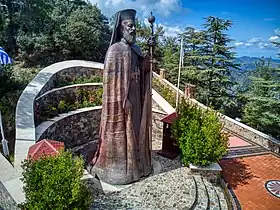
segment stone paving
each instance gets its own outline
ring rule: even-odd
[[[181,168],[175,170],[150,177],[140,182],[135,183],[132,187],[123,190],[117,193],[115,193],[99,196],[94,202],[92,209],[115,209],[119,208],[124,209],[130,208],[135,209],[190,209],[195,202],[196,192],[196,186],[193,178],[187,175],[187,168]]]
[[[235,194],[241,206],[242,210],[275,210],[280,209],[280,198],[274,196],[266,190],[265,185],[269,180],[280,180],[280,159],[277,155],[269,154],[267,155],[261,155],[248,157],[227,159],[220,161],[220,164],[223,169],[222,173],[224,178],[229,185],[229,186]]]
[[[185,209],[204,210],[208,209],[219,210],[226,210],[228,209],[224,195],[221,189],[200,176],[196,175],[196,176],[189,175],[190,169],[186,167],[182,167],[180,161],[179,157],[172,160],[157,155],[157,150],[153,152],[153,159],[159,162],[161,166],[161,171],[160,173],[141,180],[124,188],[120,191],[108,192],[105,193],[91,185],[91,189],[94,197],[94,201],[90,209],[92,210],[115,209],[152,210],[163,209]],[[152,147],[156,147],[156,143],[154,143]]]
[[[245,146],[251,146],[252,144],[236,136],[233,135],[229,137],[229,148]]]
[[[108,185],[102,189],[100,180],[95,179],[94,181],[87,178],[87,182],[93,194],[94,200],[90,210],[116,209],[151,210],[187,209],[202,210],[227,210],[228,208],[226,200],[222,190],[219,186],[215,186],[199,175],[194,176],[190,175],[190,169],[182,166],[179,156],[173,160],[165,158],[156,153],[161,149],[161,139],[153,139],[152,149],[152,159],[160,165],[160,172],[156,174],[129,185],[119,187],[120,190],[116,190],[118,186],[111,186],[112,191],[108,190]]]
[[[5,187],[0,180],[0,210],[2,209],[7,210],[5,209],[10,210],[18,210],[16,202],[14,200]]]

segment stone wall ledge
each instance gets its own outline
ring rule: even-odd
[[[251,127],[242,123],[231,118],[227,116],[223,115],[227,121],[231,122],[241,127],[258,135],[276,144],[280,146],[280,140],[279,140],[268,135]]]
[[[162,96],[153,89],[152,92],[152,97],[153,99],[157,104],[165,113],[170,114],[171,114],[175,112],[175,110]]]
[[[97,110],[101,110],[102,108],[102,106],[96,106],[94,107],[88,107],[79,109],[72,111],[66,112],[68,113],[62,113],[57,116],[42,123],[36,127],[36,142],[40,139],[41,135],[51,126],[61,120],[63,120],[68,117],[73,115],[77,115],[81,113],[86,112]]]
[[[208,166],[200,166],[192,164],[189,164],[189,168],[192,170],[205,171],[215,171],[219,172],[223,170],[222,169],[219,164],[215,162],[216,163],[213,163]]]

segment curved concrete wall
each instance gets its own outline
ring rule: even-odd
[[[101,115],[101,110],[102,106],[97,106],[95,107],[89,107],[80,109],[66,113],[61,114],[58,116],[53,118],[49,121],[45,121],[36,127],[36,141],[39,141],[43,139],[51,139],[64,142],[66,148],[72,148],[87,143],[91,141],[98,141],[99,124]]]
[[[41,70],[36,76],[28,85],[24,90],[21,95],[18,101],[16,111],[16,131],[15,154],[15,165],[19,165],[26,157],[29,147],[35,143],[36,137],[35,133],[34,110],[34,103],[36,98],[48,91],[58,86],[58,81],[64,78],[74,77],[81,76],[85,76],[99,74],[105,66],[100,63],[84,61],[76,60],[71,61],[67,61],[56,63]]]

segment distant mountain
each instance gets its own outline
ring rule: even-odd
[[[244,56],[243,57],[239,57],[235,59],[235,63],[237,63],[241,65],[241,67],[240,65],[241,70],[245,71],[250,70],[254,70],[256,69],[255,62],[256,62],[261,58],[256,57],[252,57]],[[273,67],[278,67],[280,64],[280,59],[275,59],[265,58],[266,62],[270,62],[270,66]]]
[[[256,69],[256,65],[254,64],[261,58],[244,56],[242,57],[240,57],[236,58],[234,63],[237,63],[241,65],[240,68],[242,70],[232,69],[231,70],[231,79],[232,81],[237,83],[234,87],[234,92],[241,92],[247,89],[249,84],[250,84],[250,80],[249,77],[254,70]],[[272,67],[276,67],[280,66],[280,59],[275,59],[265,58],[266,62],[270,62],[270,66]]]

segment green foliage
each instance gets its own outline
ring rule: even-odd
[[[151,30],[150,26],[146,24],[142,21],[140,19],[136,19],[137,39],[137,43],[145,54],[149,54],[150,52],[148,41],[151,36]],[[156,44],[154,48],[154,60],[155,68],[153,69],[157,70],[161,64],[161,62],[164,62],[163,55],[163,48],[162,44],[160,40],[162,40],[160,38],[164,35],[165,31],[162,25],[156,25],[154,29],[154,35]]]
[[[244,115],[242,120],[249,125],[261,131],[271,135],[277,138],[280,138],[280,75],[280,69],[270,67],[269,64],[270,63],[266,64],[264,59],[260,59],[256,64],[257,68],[253,75],[250,79],[251,79],[251,83],[249,86],[249,90],[244,94],[248,101],[244,109]]]
[[[198,165],[205,166],[218,161],[227,153],[228,138],[222,131],[223,126],[219,119],[218,113],[212,110],[203,110],[196,105],[190,103],[183,100],[181,101],[178,112],[178,117],[172,127],[172,132],[176,139],[178,139],[180,149],[181,153],[182,162],[186,165],[190,163]]]
[[[158,79],[157,78],[153,78],[153,87],[167,102],[173,107],[177,106],[176,105],[176,94],[171,88],[167,87],[168,86],[162,83],[164,82],[162,82]]]
[[[88,209],[92,199],[88,188],[83,184],[81,179],[83,175],[84,165],[83,159],[79,157],[73,158],[71,153],[69,152],[60,151],[59,155],[51,156],[46,156],[38,160],[25,160],[22,165],[23,171],[23,176],[22,180],[24,184],[23,188],[26,198],[26,202],[20,205],[20,209],[48,209],[67,210],[69,209],[84,210]]]
[[[187,27],[183,34],[178,35],[177,39],[167,39],[163,42],[164,48],[164,58],[163,67],[167,69],[167,76],[172,83],[177,83],[180,50],[179,41],[183,38],[184,43],[183,47],[185,52],[184,53],[183,67],[181,69],[181,76],[180,87],[182,88],[186,83],[190,83],[196,86],[196,98],[205,105],[214,107],[214,109],[224,112],[226,112],[228,108],[232,109],[236,105],[232,99],[233,93],[232,87],[234,83],[231,80],[231,69],[239,67],[233,62],[234,58],[234,53],[230,51],[233,49],[227,45],[232,41],[225,33],[231,27],[232,22],[228,20],[224,20],[217,17],[210,17],[205,18],[205,30],[197,31],[191,27]]]
[[[0,108],[2,116],[4,130],[5,132],[5,136],[9,141],[10,152],[13,153],[14,148],[13,148],[15,137],[15,113],[17,102],[21,94],[25,87],[32,79],[39,70],[34,68],[30,69],[21,68],[21,69],[17,66],[5,65],[0,72]]]
[[[91,107],[102,105],[102,100],[103,88],[99,88],[95,90],[83,90],[83,89],[75,91],[75,98],[73,99],[69,99],[65,101],[64,100],[60,100],[56,106],[48,106],[47,110],[43,110],[41,114],[40,115],[40,122],[42,122],[50,118],[52,118],[58,115],[59,114],[64,113],[78,109],[82,108]]]
[[[47,65],[59,61],[74,59],[93,60],[99,62],[103,61],[110,39],[110,30],[108,24],[106,23],[107,19],[96,6],[91,5],[88,1],[82,0],[75,0],[71,1],[65,0],[16,0],[14,1],[0,0],[0,5],[4,5],[0,13],[0,45],[11,55],[16,56],[28,66],[41,65]]]
[[[178,43],[178,39],[174,37],[164,37],[162,44],[163,46],[163,57],[161,65],[166,71],[166,75],[169,81],[174,84],[177,83],[178,72],[179,60],[179,55],[180,47]]]
[[[203,66],[206,67],[201,76],[200,86],[202,91],[200,93],[200,97],[202,102],[204,102],[207,106],[211,105],[217,110],[225,112],[227,108],[227,104],[231,103],[231,97],[230,97],[232,93],[231,89],[234,83],[230,79],[231,72],[229,68],[236,68],[239,66],[233,62],[234,57],[235,53],[231,52],[232,48],[227,45],[232,41],[224,32],[229,30],[233,23],[229,20],[225,20],[215,17],[210,16],[206,18],[206,23],[204,24],[206,31],[207,46],[206,49],[206,55],[209,56],[208,62]]]

